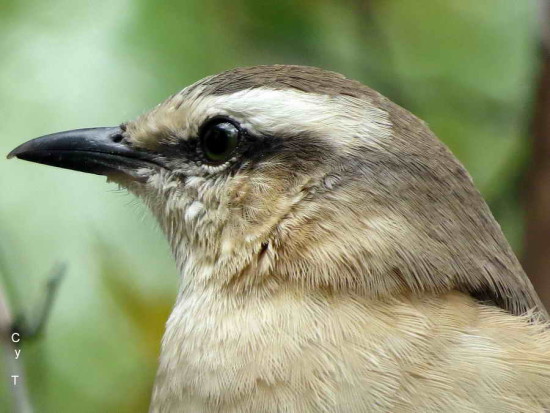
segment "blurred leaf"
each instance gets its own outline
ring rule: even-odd
[[[149,380],[143,382],[142,387],[135,390],[134,394],[139,396],[134,399],[128,399],[125,404],[117,407],[117,411],[145,411],[148,407],[160,349],[160,345],[165,325],[173,305],[173,296],[146,296],[132,285],[132,273],[122,261],[113,259],[113,254],[108,252],[104,246],[99,248],[103,250],[101,266],[101,279],[105,286],[105,291],[110,295],[113,302],[119,307],[127,321],[137,333],[136,340],[133,344],[138,348],[141,354],[140,360],[141,368],[148,370]]]

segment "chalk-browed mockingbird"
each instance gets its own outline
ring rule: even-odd
[[[141,117],[116,127],[85,129],[52,134],[23,144],[10,154],[21,159],[103,175],[131,191],[147,203],[169,240],[181,274],[180,294],[167,324],[151,406],[153,412],[536,412],[550,408],[550,334],[546,330],[546,312],[494,219],[465,169],[422,121],[368,87],[332,72],[300,66],[264,66],[236,69],[206,78],[178,93]]]

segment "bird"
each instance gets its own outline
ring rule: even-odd
[[[550,337],[548,315],[499,226],[465,168],[422,120],[362,83],[321,68],[291,65],[267,65],[232,69],[197,81],[133,120],[117,126],[74,130],[44,136],[19,145],[8,157],[100,175],[133,193],[149,207],[169,242],[180,277],[179,291],[164,333],[150,407],[151,412],[539,412],[550,410]]]

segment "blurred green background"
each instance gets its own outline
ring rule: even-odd
[[[521,187],[529,159],[529,127],[539,68],[539,34],[535,0],[411,0],[317,1],[195,0],[185,1],[121,0],[68,1],[0,0],[0,248],[3,266],[1,282],[16,311],[33,312],[33,304],[43,291],[50,267],[57,261],[67,262],[69,266],[43,339],[23,345],[24,377],[37,412],[131,412],[147,410],[162,331],[177,290],[177,274],[166,243],[149,213],[134,199],[98,177],[1,158],[16,145],[32,137],[73,128],[115,125],[138,115],[181,88],[205,76],[237,66],[279,63],[315,65],[340,72],[368,84],[425,120],[468,168],[518,254],[522,253],[523,225]],[[8,371],[1,371],[0,410],[8,412]]]

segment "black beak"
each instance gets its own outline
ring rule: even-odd
[[[67,131],[43,136],[27,142],[17,147],[8,155],[8,159],[14,157],[33,162],[100,175],[123,174],[134,176],[137,169],[147,167],[163,167],[159,154],[131,147],[124,141],[122,127],[100,127]]]

